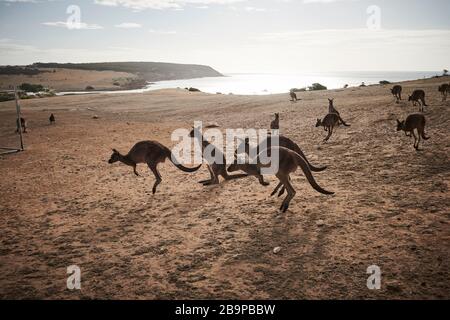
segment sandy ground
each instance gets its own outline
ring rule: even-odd
[[[50,71],[31,76],[27,75],[0,75],[0,90],[12,90],[14,85],[18,86],[23,83],[40,84],[47,88],[53,89],[59,91],[84,91],[87,86],[91,86],[98,90],[112,90],[121,88],[113,84],[116,80],[120,83],[126,83],[125,79],[129,78],[136,79],[137,76],[129,73],[110,71],[97,71],[77,70],[57,68],[53,69],[47,69],[43,68],[42,70]],[[51,71],[56,70],[56,72]]]
[[[0,298],[84,299],[189,299],[194,298],[269,299],[365,299],[450,298],[449,222],[450,140],[450,101],[442,102],[436,87],[443,79],[404,83],[404,97],[416,87],[427,91],[429,106],[425,112],[428,121],[427,134],[431,137],[418,153],[412,148],[413,141],[395,130],[395,119],[419,110],[406,101],[396,104],[387,87],[379,86],[322,92],[300,93],[301,102],[290,103],[288,95],[258,96],[223,96],[172,90],[133,94],[58,97],[23,101],[23,113],[29,122],[29,133],[25,135],[26,152],[0,157],[0,221],[1,235],[0,258]],[[274,112],[280,112],[282,132],[298,143],[314,165],[329,165],[328,171],[314,174],[320,186],[337,193],[333,196],[325,196],[313,191],[300,171],[291,176],[297,193],[287,214],[279,214],[280,199],[269,196],[277,180],[269,175],[270,187],[262,187],[254,177],[223,183],[218,186],[204,187],[196,182],[209,176],[205,165],[195,174],[182,173],[168,161],[159,167],[164,180],[155,196],[150,193],[155,178],[143,164],[138,169],[142,177],[136,177],[129,166],[107,164],[113,146],[125,153],[136,141],[152,139],[171,147],[170,133],[176,128],[192,126],[194,120],[217,122],[224,128],[268,128]],[[321,143],[326,132],[314,127],[316,119],[324,116],[328,110],[327,97],[334,97],[336,107],[351,127],[339,129],[327,144]],[[1,143],[12,142],[14,129],[11,125],[13,102],[0,103]],[[66,287],[66,267],[74,264],[81,267],[82,291],[69,291]],[[380,291],[367,289],[367,267],[376,264],[382,270],[382,287]],[[51,127],[47,122],[50,111],[56,114],[57,124]],[[283,247],[278,254],[273,254],[273,248]]]

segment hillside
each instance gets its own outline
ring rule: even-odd
[[[219,77],[223,75],[209,66],[201,65],[180,64],[153,62],[107,62],[103,63],[67,63],[63,64],[57,63],[36,63],[31,66],[38,68],[58,68],[84,70],[95,71],[110,71],[130,73],[138,75],[146,80],[151,82],[155,81],[174,80],[207,77]]]

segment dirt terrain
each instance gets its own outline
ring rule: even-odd
[[[403,101],[397,105],[387,86],[300,93],[301,102],[291,103],[288,95],[256,96],[228,96],[168,90],[136,94],[104,94],[27,100],[22,102],[23,114],[28,120],[29,133],[25,134],[26,152],[0,157],[0,298],[79,299],[371,299],[450,299],[450,223],[450,181],[450,100],[442,102],[437,85],[450,80],[441,78],[404,83]],[[268,128],[274,112],[280,112],[282,133],[298,143],[313,164],[330,166],[325,172],[313,174],[320,185],[336,194],[328,197],[315,192],[300,171],[291,176],[297,193],[287,213],[278,212],[282,199],[269,196],[278,180],[267,175],[270,187],[262,187],[254,177],[222,183],[218,186],[204,187],[197,182],[210,176],[205,166],[193,174],[181,172],[168,161],[159,167],[163,180],[156,195],[150,193],[155,178],[144,164],[137,167],[142,177],[136,177],[129,166],[107,163],[113,147],[125,154],[139,140],[157,140],[170,147],[174,145],[170,138],[173,129],[192,127],[194,120],[219,123],[222,128]],[[427,133],[431,138],[416,153],[412,140],[396,130],[396,120],[418,111],[406,97],[416,88],[423,88],[427,94]],[[316,119],[326,115],[330,97],[350,128],[340,127],[327,144],[321,143],[326,134],[323,129],[315,128]],[[13,102],[0,103],[0,145],[10,144],[14,137]],[[66,267],[77,264],[81,269],[81,290],[69,291],[66,287]],[[380,266],[382,273],[382,290],[368,290],[366,269],[372,265]],[[56,115],[56,126],[47,124],[50,112]],[[281,247],[281,251],[274,255],[274,247]]]
[[[43,72],[36,75],[4,75],[0,74],[0,90],[9,90],[13,89],[13,85],[18,86],[23,83],[40,84],[47,88],[53,89],[57,91],[84,91],[87,86],[91,86],[97,90],[115,90],[120,89],[120,86],[114,85],[114,81],[123,86],[130,81],[126,79],[137,79],[138,77],[133,74],[124,72],[106,71],[94,71],[56,68],[48,69],[43,68],[39,70],[48,71],[49,72]]]

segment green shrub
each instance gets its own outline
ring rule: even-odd
[[[323,90],[327,90],[327,87],[322,85],[319,83],[313,83],[312,85],[307,88],[311,91]]]
[[[383,80],[378,83],[381,85],[387,85],[392,83],[386,80]]]
[[[42,85],[38,84],[35,84],[23,83],[18,87],[22,90],[26,92],[37,92],[44,91],[44,87]]]

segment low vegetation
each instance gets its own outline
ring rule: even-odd
[[[308,87],[308,88],[310,91],[327,90],[327,87],[319,83],[315,83]]]

